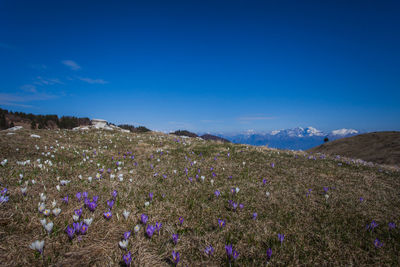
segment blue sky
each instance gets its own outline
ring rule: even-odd
[[[400,36],[399,1],[221,1],[34,1],[2,0],[0,7],[0,108],[42,114],[70,115],[104,119],[118,124],[127,123],[165,131],[184,129],[200,132],[232,132],[249,130],[264,131],[301,126],[312,126],[325,131],[341,128],[353,128],[366,131],[385,130],[400,130]]]

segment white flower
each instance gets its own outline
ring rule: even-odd
[[[136,233],[139,232],[140,228],[140,225],[136,225],[134,228],[134,230]]]
[[[50,215],[50,211],[51,212],[49,209],[45,209],[43,212],[44,215],[46,216]]]
[[[93,220],[93,218],[88,218],[90,219],[84,219],[84,223],[89,226],[90,226]]]
[[[33,179],[31,180],[33,181],[31,181],[33,185],[37,182]]]
[[[127,220],[130,214],[130,212],[125,210],[123,211],[123,215],[125,219],[126,220]]]
[[[173,170],[174,174],[178,173],[177,172],[177,170]]]
[[[52,230],[54,225],[53,222],[49,222],[49,223],[44,226],[44,227],[49,234]]]
[[[115,175],[114,174],[110,174],[110,179],[114,179],[115,177]]]
[[[129,179],[129,180],[132,184],[133,180],[133,179]]]
[[[23,193],[25,195],[27,191],[27,187],[23,187],[25,188],[21,188],[22,195]]]
[[[57,191],[60,191],[60,185],[57,185],[56,187]]]
[[[150,201],[149,203],[148,201],[144,203],[145,207],[148,207],[150,205]]]
[[[43,203],[39,203],[38,206],[38,210],[41,214],[45,209],[45,204]]]
[[[57,204],[56,200],[53,200],[52,203],[52,208],[56,208],[55,207]]]
[[[128,245],[129,241],[127,240],[123,240],[119,242],[119,245],[122,249],[126,249]]]
[[[7,164],[8,160],[6,159],[4,159],[1,163],[1,164],[3,167]]]
[[[326,200],[328,200],[329,196],[330,195],[326,194],[325,195]]]
[[[79,220],[79,216],[74,214],[73,216],[73,220],[76,222]]]
[[[214,180],[212,178],[211,181],[210,180],[212,187],[214,183]]]
[[[270,197],[270,192],[267,191],[266,194],[267,197]]]
[[[82,179],[82,175],[79,175],[78,177],[81,181]]]
[[[41,241],[37,240],[36,241],[32,243],[29,247],[34,250],[36,250],[40,252],[44,251],[43,250],[44,244],[44,240]]]
[[[247,163],[245,162],[241,163],[244,165]]]
[[[68,184],[69,182],[70,184],[70,180],[61,180],[60,183],[63,187],[64,186]]]
[[[203,182],[204,182],[205,178],[205,176],[202,176],[200,177]]]
[[[45,218],[41,220],[40,221],[43,227],[45,227],[45,226],[47,223],[46,218]]]
[[[101,176],[98,172],[96,175],[97,180],[98,179],[102,178],[101,177]]]
[[[60,208],[56,208],[52,210],[52,211],[55,216],[58,216],[60,214],[61,210]]]
[[[88,177],[88,181],[91,182],[92,182],[92,177],[90,177],[92,176]]]
[[[47,201],[46,200],[46,195],[43,193],[41,193],[40,196],[40,200],[43,202]]]
[[[240,190],[237,186],[235,189],[235,190],[237,194]]]

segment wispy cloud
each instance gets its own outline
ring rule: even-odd
[[[30,105],[24,104],[27,103],[37,101],[49,100],[57,97],[58,96],[41,93],[29,94],[18,94],[0,93],[0,105],[12,106],[29,107],[33,107]]]
[[[69,67],[73,70],[77,70],[81,69],[81,65],[80,67],[75,61],[71,60],[63,60],[61,63]]]
[[[27,84],[23,85],[19,88],[22,90],[26,92],[36,93],[37,91],[36,86],[35,86],[31,84]]]
[[[34,82],[34,83],[38,85],[51,85],[58,84],[62,84],[64,83],[57,78],[44,78],[40,76],[35,77],[38,79]]]
[[[102,79],[94,79],[88,78],[78,77],[78,79],[87,83],[92,84],[106,84],[109,82]]]
[[[237,120],[242,121],[251,121],[268,120],[272,120],[276,118],[276,117],[260,116],[246,116],[242,117],[238,117]]]

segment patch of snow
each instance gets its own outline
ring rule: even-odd
[[[16,126],[11,128],[5,129],[8,131],[16,131],[24,128],[21,126]]]
[[[353,129],[347,129],[343,128],[343,129],[334,130],[330,133],[333,135],[338,135],[343,136],[347,135],[356,134],[358,133],[358,131]]]
[[[30,137],[35,138],[41,138],[39,135],[33,134],[31,135],[30,136]]]

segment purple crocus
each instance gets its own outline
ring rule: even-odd
[[[110,211],[106,212],[103,213],[103,214],[106,219],[109,220],[112,216],[112,212]]]
[[[79,202],[81,199],[81,192],[77,192],[79,193],[76,193],[76,197],[78,200]]]
[[[68,196],[69,195],[66,196],[62,199],[63,203],[68,204],[68,199],[69,201]]]
[[[97,196],[93,196],[92,200],[94,201],[92,202],[96,202],[96,204],[99,198],[99,196],[95,195]]]
[[[374,242],[374,246],[377,248],[381,248],[383,246],[383,242],[381,242],[377,237]]]
[[[126,240],[131,236],[131,232],[129,231],[128,231],[124,233],[124,239]]]
[[[160,232],[162,225],[162,223],[160,222],[156,222],[155,226],[158,233]]]
[[[207,255],[211,256],[214,252],[214,248],[210,245],[206,247],[204,251]]]
[[[73,239],[75,232],[75,231],[74,227],[70,227],[68,224],[66,231],[67,234],[71,241]]]
[[[244,207],[244,206],[241,202],[239,205],[240,210],[241,209],[245,208]]]
[[[216,197],[219,197],[221,194],[219,190],[216,190],[214,194],[215,194]]]
[[[275,167],[275,163],[271,163],[271,167],[274,168]]]
[[[263,184],[264,186],[267,182],[267,180],[265,179],[263,179]]]
[[[108,207],[109,205],[110,211],[112,209],[114,204],[114,200],[108,200],[107,203]]]
[[[180,255],[179,252],[172,251],[172,257],[173,261],[175,264],[176,265],[177,265],[180,259]]]
[[[88,229],[88,226],[84,223],[83,223],[80,229],[80,233],[81,235],[85,235]]]
[[[154,226],[149,224],[148,226],[147,224],[146,233],[149,238],[151,238],[154,233],[155,229],[155,228]]]
[[[172,241],[175,243],[173,244],[177,244],[179,238],[178,234],[172,234]]]
[[[79,234],[83,223],[81,221],[80,223],[76,222],[77,223],[73,223],[73,227],[76,234]]]
[[[117,190],[114,190],[112,193],[113,200],[114,198],[115,200],[118,194]]]
[[[129,251],[128,254],[124,255],[123,254],[123,259],[126,265],[129,266],[130,266],[130,264],[132,260],[131,254]]]
[[[88,192],[83,192],[82,195],[84,199],[87,199],[88,197]]]
[[[223,228],[224,227],[226,223],[225,220],[219,219],[218,220],[218,224],[220,228]]]
[[[323,189],[325,193],[327,193],[329,189],[329,187],[325,187],[324,185]]]
[[[225,245],[226,252],[229,260],[231,260],[233,257],[233,260],[236,260],[239,255],[239,254],[235,249],[234,251],[231,244],[227,245]]]
[[[97,206],[97,203],[95,202],[89,202],[87,206],[90,211],[93,212],[94,212]]]
[[[396,224],[394,222],[390,222],[388,223],[389,229],[390,230],[395,229],[396,228]]]
[[[253,220],[256,220],[258,215],[255,211],[253,214],[253,218],[252,216]]]
[[[180,217],[179,220],[180,225],[182,225],[184,220],[184,218],[182,217]]]
[[[146,214],[142,214],[141,217],[141,222],[144,224],[146,224],[148,220],[148,216]]]
[[[282,244],[284,240],[284,234],[278,234],[278,239],[281,243]]]
[[[372,232],[374,229],[375,228],[379,225],[375,222],[375,221],[374,219],[370,224],[367,225],[367,229],[371,230]]]
[[[266,252],[267,258],[267,263],[269,261],[272,255],[272,249],[270,248],[268,248]]]
[[[76,216],[81,217],[82,212],[82,208],[78,209],[75,209],[74,211],[75,215],[78,215]]]
[[[150,201],[154,200],[153,199],[154,194],[151,192],[150,191],[149,196]]]

